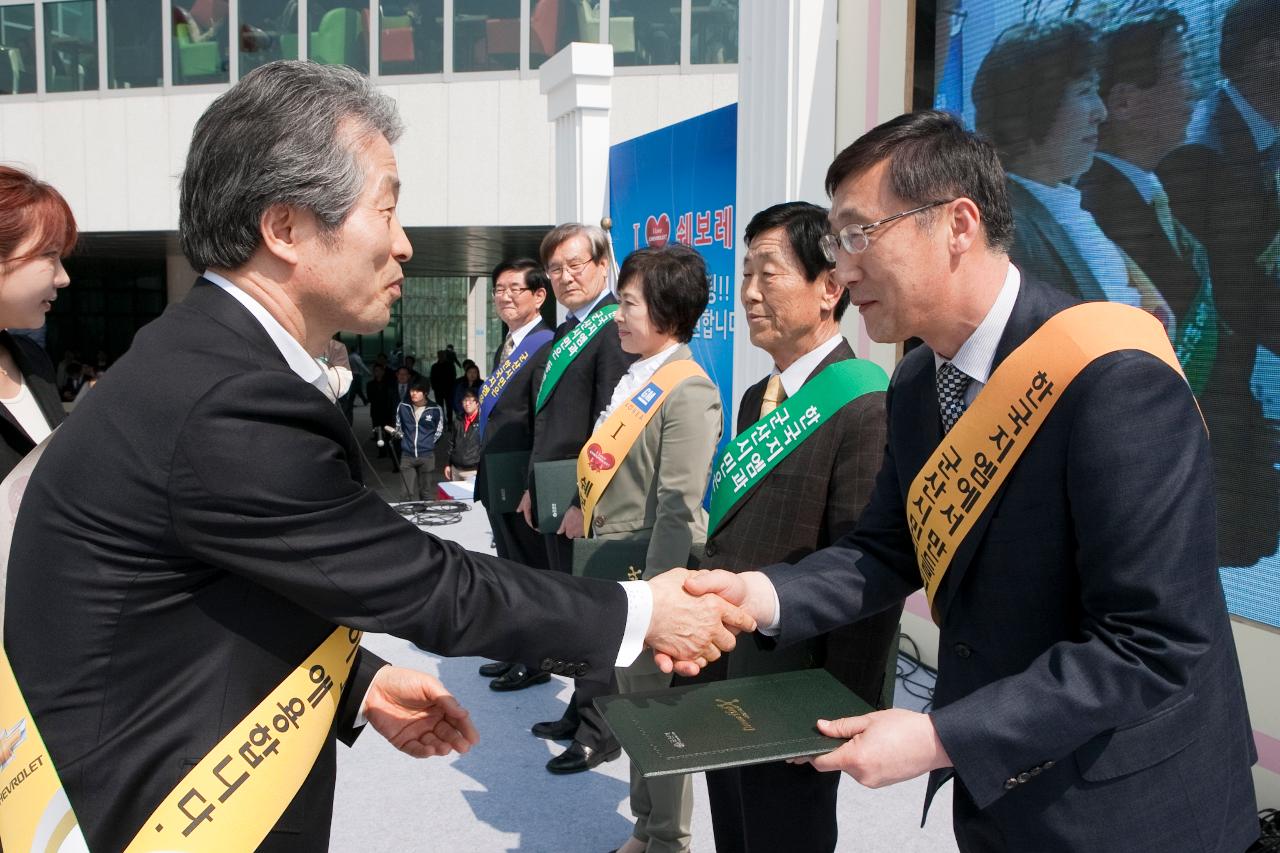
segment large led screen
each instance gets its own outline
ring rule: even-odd
[[[1280,264],[1280,0],[938,0],[936,106],[956,112],[998,147],[1007,172],[1015,217],[1014,262],[1026,273],[1088,300],[1120,301],[1146,308],[1164,322],[1210,429],[1217,488],[1217,534],[1223,582],[1231,612],[1280,628]]]

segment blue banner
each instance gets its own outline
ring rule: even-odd
[[[620,262],[635,249],[678,242],[698,249],[707,263],[710,300],[690,343],[693,355],[720,391],[726,422],[718,453],[732,432],[730,414],[733,410],[732,371],[736,289],[734,273],[734,250],[739,228],[735,220],[737,104],[733,104],[612,146],[609,163],[610,210],[614,250]]]

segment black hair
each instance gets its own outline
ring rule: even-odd
[[[1167,7],[1158,7],[1136,18],[1125,20],[1104,33],[1101,42],[1101,60],[1099,93],[1105,102],[1115,84],[1128,82],[1143,90],[1149,89],[1160,80],[1160,50],[1170,36],[1180,36],[1186,31],[1187,21],[1180,11]]]
[[[492,273],[491,280],[494,287],[501,273],[509,271],[519,271],[524,273],[524,284],[531,292],[546,291],[551,287],[550,280],[541,264],[537,261],[528,257],[519,257],[504,260],[495,266]]]
[[[1275,0],[1239,0],[1225,12],[1220,32],[1219,61],[1222,72],[1229,80],[1236,81],[1246,69],[1254,49],[1263,41],[1269,39],[1280,39],[1280,12],[1276,7]]]
[[[705,261],[697,251],[681,244],[670,244],[660,248],[645,248],[634,251],[624,262],[618,276],[619,293],[639,277],[651,322],[657,331],[671,335],[683,344],[689,341],[709,301],[709,289]]]
[[[821,250],[820,239],[829,232],[828,209],[805,202],[784,202],[765,209],[754,215],[747,225],[744,236],[748,245],[761,233],[777,228],[785,229],[791,253],[799,262],[804,271],[806,280],[813,284],[823,272],[832,268]],[[840,320],[850,302],[849,292],[846,288],[841,294],[834,309],[835,319]]]
[[[831,196],[848,177],[861,174],[887,158],[890,185],[894,193],[909,204],[920,205],[957,198],[967,198],[974,202],[982,216],[988,248],[1008,253],[1013,241],[1013,218],[1006,185],[1006,176],[995,148],[980,135],[966,129],[956,115],[938,110],[921,110],[899,116],[872,129],[838,154],[826,174],[826,190]]]
[[[1072,18],[1041,24],[1015,25],[1001,34],[983,60],[974,79],[972,89],[976,128],[990,138],[1004,156],[1016,155],[1027,140],[1043,144],[1072,82],[1098,74],[1101,56],[1095,29],[1083,20]]]

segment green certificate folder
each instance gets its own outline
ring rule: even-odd
[[[535,463],[534,465],[535,501],[536,520],[538,528],[544,534],[555,533],[561,524],[564,515],[577,493],[577,459]]]
[[[577,539],[573,541],[573,574],[615,581],[641,580],[646,565],[649,539]],[[687,568],[697,568],[703,549],[702,544],[696,544],[686,564]]]
[[[815,726],[818,718],[833,719],[870,713],[874,710],[824,670],[814,669],[597,698],[595,702],[636,767],[645,778],[756,764],[830,752],[845,742],[819,734]]]
[[[511,512],[515,511],[526,488],[530,451],[511,451],[488,454],[485,461],[485,472],[487,493],[486,502],[486,509],[496,514]]]

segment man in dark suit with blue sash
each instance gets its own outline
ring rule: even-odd
[[[820,770],[844,770],[874,788],[931,773],[928,798],[948,779],[954,784],[954,831],[961,851],[1097,851],[1236,853],[1259,833],[1250,767],[1256,758],[1235,649],[1215,560],[1213,478],[1205,427],[1182,374],[1152,348],[1112,348],[1052,390],[1057,399],[1014,465],[990,486],[991,493],[938,581],[908,522],[922,467],[985,421],[960,422],[967,408],[1007,402],[996,386],[1009,355],[1028,341],[1039,359],[1058,342],[1041,328],[1075,305],[1066,294],[1024,277],[1009,261],[1012,217],[996,151],[947,113],[925,111],[899,117],[872,130],[836,157],[826,179],[833,201],[827,245],[874,341],[924,340],[899,365],[887,394],[888,441],[871,500],[852,533],[793,565],[777,564],[755,573],[699,575],[687,587],[743,594],[764,632],[784,646],[899,604],[929,577],[933,612],[940,627],[939,672],[932,712],[894,709],[818,724],[821,732],[850,741],[812,763]],[[1135,339],[1137,328],[1168,350],[1164,334],[1136,309],[1112,306]],[[979,475],[964,467],[949,484],[956,491],[960,475],[976,483]]]

